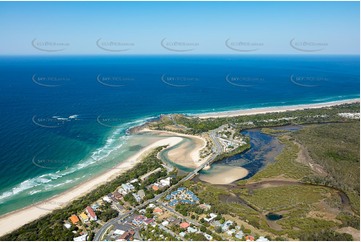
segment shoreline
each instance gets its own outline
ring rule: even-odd
[[[19,228],[24,225],[42,217],[50,213],[54,210],[62,208],[66,206],[74,200],[87,194],[96,189],[101,185],[111,180],[132,168],[141,161],[142,157],[154,148],[165,145],[174,146],[182,141],[182,137],[197,138],[204,141],[202,147],[193,150],[189,155],[195,160],[194,165],[197,166],[201,165],[208,157],[206,157],[199,161],[196,154],[207,144],[203,137],[199,136],[185,134],[168,131],[152,130],[147,128],[145,124],[140,125],[133,128],[139,127],[138,132],[147,132],[172,135],[171,137],[167,136],[160,140],[152,144],[145,147],[141,150],[121,163],[68,190],[47,199],[14,211],[5,214],[0,217],[0,236],[3,236]],[[344,100],[312,104],[306,104],[260,108],[243,109],[227,111],[211,112],[189,115],[192,117],[198,117],[202,119],[211,118],[231,117],[238,116],[291,111],[327,107],[343,104],[355,103],[359,103],[361,99],[350,99]]]
[[[239,109],[227,111],[212,112],[208,112],[199,114],[190,114],[189,117],[197,117],[201,119],[214,118],[234,117],[237,116],[253,115],[260,114],[291,111],[310,109],[329,107],[337,105],[346,104],[357,103],[361,102],[359,98],[356,99],[350,99],[335,101],[319,103],[309,104],[302,104],[283,106],[278,106],[259,108],[253,108]]]
[[[3,236],[23,226],[50,213],[54,210],[62,208],[66,206],[74,200],[87,194],[96,189],[103,184],[110,181],[132,168],[141,161],[144,156],[157,147],[166,145],[173,146],[182,141],[182,137],[166,137],[144,148],[123,162],[96,176],[66,191],[47,199],[28,206],[21,209],[10,212],[0,217],[0,236]]]

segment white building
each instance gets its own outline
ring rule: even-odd
[[[255,241],[270,241],[268,239],[262,236],[261,236]]]
[[[170,186],[171,182],[171,177],[166,177],[168,178],[162,179],[159,181],[161,186],[163,187],[167,187]]]
[[[87,237],[87,234],[83,234],[85,235],[82,235],[78,237],[74,237],[73,240],[77,242],[84,241],[86,241]]]
[[[133,196],[138,203],[142,201],[141,197],[137,194],[136,193],[132,193]]]
[[[224,232],[229,230],[229,227],[234,223],[232,221],[228,220],[222,225],[222,231]]]
[[[107,196],[105,196],[101,199],[104,199],[102,200],[108,203],[112,203],[112,201],[110,197],[106,195]]]
[[[187,230],[188,233],[196,233],[198,230],[196,228],[192,227],[188,227]]]
[[[203,219],[206,221],[207,222],[211,222],[213,219],[217,217],[217,215],[213,213],[210,213],[210,217],[208,219],[208,217]]]
[[[206,233],[203,233],[203,234],[208,241],[209,239],[209,241],[213,239],[214,238],[210,235]]]
[[[242,230],[240,231],[237,233],[236,233],[235,237],[238,239],[242,239],[244,236],[244,234]]]

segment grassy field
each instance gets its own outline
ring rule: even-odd
[[[241,197],[248,202],[256,206],[261,210],[266,212],[267,211],[275,212],[300,206],[311,204],[316,202],[326,197],[326,194],[329,193],[329,189],[325,188],[311,186],[299,185],[283,185],[285,186],[272,187],[259,189],[255,189],[251,195],[246,191],[242,189]]]

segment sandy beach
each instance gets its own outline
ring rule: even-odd
[[[195,168],[201,165],[206,161],[208,157],[200,159],[200,155],[199,151],[203,149],[206,145],[206,140],[199,136],[184,134],[180,134],[175,132],[169,131],[163,131],[151,130],[147,128],[144,128],[138,132],[149,132],[154,133],[158,135],[171,136],[183,137],[192,140],[190,145],[190,142],[184,142],[179,145],[176,149],[172,149],[168,154],[168,158],[173,162],[182,166],[190,168]]]
[[[242,167],[228,166],[220,165],[213,168],[212,169],[212,174],[203,174],[199,175],[199,179],[203,181],[207,182],[211,184],[229,184],[235,181],[243,178],[247,176],[249,172],[248,171],[248,170]]]
[[[353,103],[360,102],[360,99],[349,99],[351,100],[346,100],[329,102],[314,104],[297,105],[289,106],[283,106],[273,107],[261,108],[245,109],[229,111],[219,112],[213,112],[196,115],[192,115],[203,119],[209,118],[232,117],[246,115],[251,115],[268,113],[281,112],[300,110],[309,109],[313,109],[317,108],[328,107],[336,105]]]
[[[134,155],[122,163],[98,176],[75,187],[65,192],[46,200],[24,208],[7,214],[1,217],[0,218],[0,237],[22,226],[47,214],[53,210],[61,208],[65,206],[74,199],[82,196],[97,188],[99,186],[113,179],[117,176],[132,168],[136,164],[141,161],[142,157],[143,157],[152,150],[157,147],[167,145],[173,146],[182,141],[182,137],[166,137],[144,148]]]

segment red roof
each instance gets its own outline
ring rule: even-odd
[[[121,240],[131,240],[135,233],[133,230],[129,230],[131,231],[128,231],[123,234],[118,238]]]
[[[70,218],[71,222],[74,224],[78,223],[79,221],[79,219],[77,215],[73,214]]]
[[[164,211],[158,207],[156,207],[155,209],[154,207],[153,213],[161,213]]]
[[[90,217],[95,218],[96,216],[95,212],[93,210],[89,205],[88,207],[87,205],[86,210],[88,213]]]
[[[185,229],[189,227],[190,225],[190,224],[186,222],[182,222],[180,225],[180,227]]]

